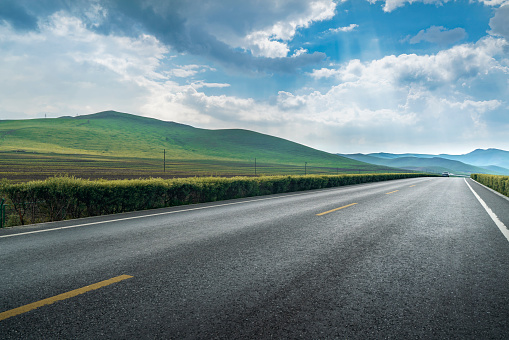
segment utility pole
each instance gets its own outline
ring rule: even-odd
[[[257,168],[256,157],[255,159],[255,164],[254,162],[255,166],[255,176],[257,176]]]
[[[163,151],[163,172],[165,172],[165,148]]]
[[[305,175],[307,175],[307,162],[305,162]]]

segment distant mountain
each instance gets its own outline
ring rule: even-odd
[[[492,149],[478,149],[464,155],[440,155],[440,157],[450,159],[456,160],[478,166],[497,166],[505,168],[509,168],[509,151],[490,148]]]
[[[375,156],[358,153],[359,154],[337,154],[344,157],[345,157],[362,162],[373,164],[382,165],[386,163],[391,159],[393,158],[389,158],[377,157]]]
[[[491,148],[492,149],[477,149],[467,154],[459,155],[441,154],[437,155],[425,154],[418,154],[408,153],[404,154],[380,153],[373,153],[368,154],[366,155],[384,159],[393,159],[405,157],[430,158],[438,157],[451,160],[459,161],[464,163],[482,167],[496,166],[504,168],[503,171],[509,170],[509,151]]]
[[[411,153],[399,154],[386,153],[380,152],[382,153],[371,153],[367,155],[379,158],[392,159],[406,157],[429,158],[439,157],[437,155],[425,154],[415,154]]]
[[[347,154],[341,155],[349,158],[363,162],[410,170],[440,173],[446,171],[460,175],[469,175],[472,173],[483,173],[501,175],[509,175],[509,152],[497,149],[490,149],[486,150],[478,149],[468,154],[462,155],[450,155],[444,154],[438,155],[408,153],[404,154],[381,153],[359,154]]]
[[[508,175],[509,177],[509,169],[497,166],[483,166],[480,168],[483,168],[489,171],[489,173],[493,174]]]
[[[437,157],[422,157],[406,156],[383,153],[381,157],[373,156],[381,154],[371,154],[367,155],[359,154],[348,154],[343,156],[360,161],[373,164],[399,168],[408,170],[429,172],[436,173],[441,173],[445,171],[459,175],[469,175],[472,173],[488,173],[501,174],[502,167],[499,170],[483,168],[475,166],[458,161]]]

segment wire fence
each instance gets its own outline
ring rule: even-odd
[[[312,163],[304,161],[300,164],[286,164],[274,162],[264,162],[259,159],[252,159],[243,161],[235,160],[225,160],[203,159],[194,160],[170,159],[140,159],[136,158],[106,159],[81,159],[82,155],[57,155],[48,159],[37,155],[29,155],[31,156],[6,160],[0,159],[0,180],[3,178],[20,182],[35,180],[41,180],[59,175],[63,175],[94,179],[130,179],[155,177],[168,178],[218,176],[226,177],[241,176],[284,175],[306,175],[310,174],[324,175],[383,173],[406,173],[419,172],[438,173],[427,169],[419,169],[409,170],[369,164],[346,164],[339,159],[338,165],[318,166]]]

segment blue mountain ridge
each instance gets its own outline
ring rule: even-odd
[[[463,175],[469,175],[472,173],[482,173],[500,175],[509,175],[509,151],[497,149],[477,149],[467,154],[459,155],[440,154],[438,155],[409,153],[401,154],[385,153],[385,152],[365,154],[339,154],[341,155],[356,160],[378,165],[382,165],[400,168],[404,169],[440,173],[446,171],[454,174]]]

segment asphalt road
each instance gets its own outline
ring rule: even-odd
[[[509,339],[509,243],[470,189],[468,183],[504,225],[509,226],[509,202],[474,182],[458,178],[419,178],[188,206],[0,230],[0,339],[106,338],[201,339],[224,338],[389,339]]]

